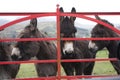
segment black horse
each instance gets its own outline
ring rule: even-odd
[[[95,52],[101,50],[106,47],[109,52],[109,58],[117,58],[118,49],[119,41],[117,40],[109,40],[107,41],[103,40],[99,40],[97,41],[93,40],[89,42],[89,46],[88,46],[90,50],[94,52],[95,50]],[[94,28],[92,29],[91,33],[91,37],[95,38],[99,37],[104,38],[115,37],[119,37],[119,35],[115,32],[112,30],[108,28],[103,25],[99,24],[96,24]],[[120,61],[111,61],[112,64],[114,68],[117,72],[119,75],[120,73]],[[98,16],[95,16],[97,20],[103,21],[104,22],[112,26],[115,26],[113,24],[104,19],[102,19]]]
[[[94,59],[95,57],[95,52],[94,54],[89,51],[88,46],[89,42],[87,41],[79,41],[65,40],[61,40],[61,59],[91,59],[89,58]],[[68,75],[83,75],[81,74],[87,75],[91,75],[93,70],[94,64],[94,62],[69,62],[65,63],[67,62],[63,62],[61,63],[63,67],[66,74]],[[74,38],[76,37],[75,34],[77,31],[76,27],[74,26],[74,22],[76,18],[76,17],[61,16],[60,19],[60,32],[61,38]],[[76,12],[75,8],[72,8],[71,13],[76,13]],[[60,12],[64,12],[62,6],[60,9]],[[75,71],[75,74],[74,73]]]
[[[12,79],[16,78],[16,76],[19,70],[20,66],[19,64],[7,64],[3,65],[0,65],[0,80],[3,80]],[[8,43],[4,42],[0,42],[0,62],[7,61],[13,61],[10,54],[11,54],[12,48],[12,46]]]
[[[120,61],[120,42],[119,41],[118,45],[119,43],[117,53],[117,57]]]
[[[12,51],[12,58],[16,60],[28,60],[32,58],[30,57],[35,57],[39,60],[49,60],[56,59],[57,55],[56,57],[56,48],[55,44],[51,41],[25,41],[23,42],[17,42],[15,45],[15,46]],[[44,38],[48,36],[44,34],[39,31],[37,27],[37,19],[35,18],[33,19],[31,19],[30,24],[24,28],[23,32],[22,30],[18,37],[19,38]],[[36,64],[36,66],[37,72],[39,77],[56,76],[57,72],[57,63],[38,63],[40,64]]]

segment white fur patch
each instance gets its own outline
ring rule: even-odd
[[[19,48],[15,47],[12,49],[12,51],[11,55],[15,55],[19,57],[20,59],[21,55],[20,57],[20,52]]]
[[[97,49],[98,48],[94,42],[90,41],[88,46],[89,50],[90,48]]]
[[[73,42],[65,42],[63,50],[64,55],[66,51],[67,52],[69,53],[74,51],[73,44]]]

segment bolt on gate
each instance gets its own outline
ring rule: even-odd
[[[18,38],[14,39],[13,38],[5,39],[0,39],[0,42],[13,41],[38,41],[47,40],[45,41],[56,40],[57,42],[57,60],[38,60],[22,61],[18,61],[8,62],[10,61],[4,62],[0,62],[0,65],[5,64],[12,64],[29,63],[44,63],[48,62],[46,63],[57,62],[58,64],[58,75],[54,77],[49,77],[45,78],[47,77],[35,78],[31,78],[19,79],[22,80],[27,80],[32,79],[36,80],[43,79],[52,79],[50,80],[57,79],[59,80],[64,79],[71,79],[84,78],[88,78],[105,77],[111,77],[111,75],[98,76],[90,75],[84,76],[86,75],[76,76],[61,76],[61,62],[82,62],[99,61],[107,61],[109,60],[114,61],[118,60],[116,58],[102,59],[81,59],[77,60],[79,59],[72,60],[68,59],[70,60],[61,60],[60,53],[61,55],[60,44],[60,40],[120,40],[120,38],[60,38],[60,16],[73,16],[78,18],[82,18],[88,20],[101,24],[111,29],[119,34],[120,34],[120,31],[117,29],[108,24],[103,22],[90,17],[84,16],[87,15],[120,15],[120,13],[118,12],[102,12],[100,13],[94,12],[72,13],[60,13],[59,9],[59,5],[57,5],[57,7],[56,12],[42,13],[43,12],[39,13],[0,13],[0,16],[25,16],[25,17],[15,20],[1,26],[0,25],[0,30],[1,30],[10,26],[17,23],[27,20],[34,18],[40,17],[55,16],[56,16],[56,21],[57,25],[56,23],[57,29],[57,38],[32,38],[16,39]],[[118,75],[113,75],[116,76]]]

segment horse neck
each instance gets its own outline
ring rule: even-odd
[[[117,55],[117,50],[119,41],[110,41],[110,43],[107,47],[108,50],[110,55],[112,55],[114,57],[118,56]]]
[[[111,55],[113,55],[113,57],[116,56],[117,52],[117,50],[119,42],[118,40],[111,40],[108,46],[107,47],[108,50]],[[119,34],[115,33],[117,32],[111,31],[112,32],[108,34],[112,35],[109,37],[120,37]]]

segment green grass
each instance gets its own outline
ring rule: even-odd
[[[32,78],[37,77],[37,74],[35,70],[34,64],[21,64],[20,69],[17,75],[17,78]]]
[[[116,73],[116,72],[113,68],[110,62],[108,61],[104,61],[106,62],[96,62],[95,65],[93,73],[95,75],[115,75]],[[34,64],[22,64],[20,68],[20,70],[17,76],[17,78],[27,78],[29,77],[34,78],[32,77],[37,77],[37,75],[35,69]],[[103,51],[99,51],[96,56],[96,58],[107,58],[108,56],[108,54],[107,50],[101,50]],[[65,74],[63,70],[63,68],[61,72],[62,72],[62,75],[66,75]]]
[[[95,75],[113,75],[117,74],[112,65],[110,62],[111,61],[105,61],[101,62],[96,62],[95,65],[93,73]],[[99,51],[96,56],[96,58],[108,58],[108,51],[106,50],[101,50],[103,51]]]

